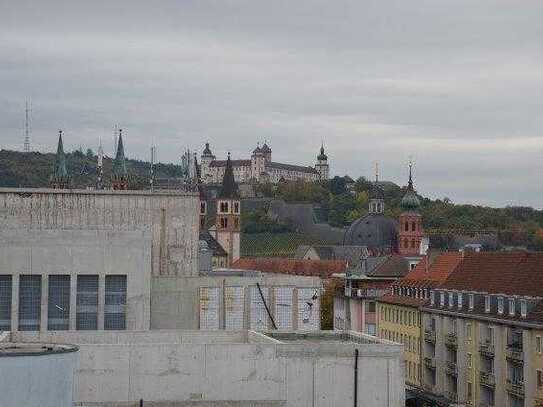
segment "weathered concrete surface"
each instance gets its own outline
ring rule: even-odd
[[[322,287],[321,278],[301,276],[243,271],[243,273],[214,272],[204,275],[189,277],[182,276],[153,278],[151,282],[151,329],[199,329],[199,287],[217,287],[221,289],[221,298],[224,287],[242,287],[245,291],[244,320],[244,328],[249,330],[249,313],[248,288],[254,286],[258,283],[263,287],[267,287],[271,289],[276,287],[313,288],[320,294]],[[271,312],[274,313],[274,297],[270,295],[269,307]],[[220,318],[222,327],[224,312],[224,303],[221,304]],[[297,320],[296,311],[292,319]]]
[[[77,358],[76,348],[69,352],[59,351],[41,351],[41,344],[34,347],[38,349],[30,350],[28,346],[7,353],[2,350],[8,346],[21,346],[21,344],[2,344],[0,351],[0,407],[72,407],[74,374]],[[23,354],[28,352],[29,356],[16,355],[19,351]]]
[[[75,402],[82,406],[130,406],[142,399],[151,406],[270,406],[309,407],[353,406],[354,348],[359,349],[359,407],[401,407],[404,401],[403,390],[402,347],[386,341],[371,343],[334,341],[329,339],[313,344],[319,348],[318,352],[306,350],[312,345],[302,342],[284,342],[272,339],[266,344],[261,335],[248,332],[150,331],[134,333],[124,332],[94,333],[72,332],[51,334],[14,332],[15,339],[38,340],[46,339],[50,342],[70,342],[80,345],[80,360],[76,375]]]

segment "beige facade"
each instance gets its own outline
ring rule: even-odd
[[[531,407],[541,403],[542,389],[542,362],[540,341],[541,331],[519,323],[501,321],[494,318],[470,318],[452,313],[423,312],[422,322],[424,331],[423,356],[423,386],[429,392],[443,396],[450,400],[474,406],[517,407]]]
[[[377,301],[378,329],[378,337],[403,344],[404,348],[405,372],[406,383],[413,386],[420,387],[421,383],[421,374],[422,370],[421,365],[421,314],[418,307],[414,307],[383,302]]]

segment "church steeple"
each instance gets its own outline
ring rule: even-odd
[[[64,151],[63,147],[62,130],[59,130],[59,135],[57,149],[54,166],[53,172],[50,179],[50,184],[51,188],[60,189],[65,189],[69,187],[69,179],[66,167],[66,160]]]
[[[376,162],[375,171],[375,182],[371,186],[369,193],[369,213],[378,214],[383,214],[385,209],[385,197],[384,192],[382,188],[379,184],[378,164]]]
[[[217,200],[217,212],[215,228],[215,238],[227,253],[229,266],[240,257],[240,227],[241,207],[238,188],[234,178],[232,164],[229,152],[228,156],[221,190]]]
[[[122,135],[122,129],[119,129],[119,133],[117,149],[115,158],[113,164],[112,188],[115,190],[128,190],[128,175],[126,167],[123,142]]]
[[[103,161],[104,153],[102,145],[101,138],[100,138],[98,151],[97,154],[97,171],[96,188],[99,189],[103,189],[104,185],[103,184]]]
[[[316,170],[319,174],[319,179],[322,180],[327,180],[329,177],[329,169],[328,158],[325,152],[324,146],[323,142],[321,142],[321,146],[319,154],[317,156],[317,161],[315,167]]]
[[[420,213],[420,201],[415,191],[412,172],[413,166],[412,161],[409,164],[409,177],[406,192],[400,203],[402,210],[399,220],[399,254],[406,256],[419,256],[421,253],[421,245],[424,235],[422,220],[422,216]]]

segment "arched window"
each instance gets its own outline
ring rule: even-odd
[[[414,231],[416,231],[416,223],[417,222],[413,221],[411,226],[411,230]]]
[[[409,223],[407,220],[405,223],[405,230],[406,232],[409,231]]]
[[[406,238],[403,243],[404,248],[408,248],[408,241]]]
[[[411,248],[415,248],[416,247],[415,242],[415,241],[413,238],[411,241]]]

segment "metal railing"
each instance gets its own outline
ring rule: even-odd
[[[430,369],[436,369],[436,363],[434,358],[429,357],[425,357],[424,360],[424,366]]]
[[[457,364],[453,362],[447,361],[445,366],[446,374],[456,377],[458,375],[458,371]]]
[[[508,344],[507,346],[506,355],[507,359],[508,359],[514,362],[523,363],[524,361],[524,357],[523,348],[522,344],[515,343],[513,344]]]
[[[524,398],[525,393],[525,389],[524,382],[519,380],[515,380],[507,379],[506,384],[506,391],[511,394],[521,398]]]
[[[445,338],[445,345],[449,347],[456,348],[458,345],[457,334],[453,332],[451,332],[447,334]]]
[[[435,344],[436,342],[436,330],[426,329],[424,333],[424,340],[427,342]]]
[[[495,377],[493,373],[489,372],[480,372],[480,384],[487,387],[494,388],[495,388],[496,384]]]
[[[493,344],[489,342],[485,342],[480,344],[480,346],[479,351],[481,355],[491,358],[493,358],[495,354],[495,348]]]

